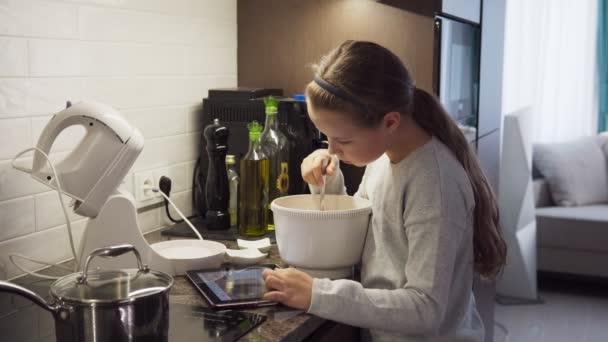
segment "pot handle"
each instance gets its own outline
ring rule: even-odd
[[[30,300],[39,306],[48,311],[54,314],[58,313],[58,307],[48,304],[45,299],[28,289],[18,285],[8,282],[4,281],[0,281],[0,292],[6,292],[14,294],[25,298]]]
[[[112,258],[129,252],[133,252],[137,259],[138,269],[143,272],[148,272],[150,268],[146,265],[142,264],[141,258],[139,253],[136,248],[132,245],[128,244],[122,244],[124,245],[119,245],[96,249],[92,251],[90,255],[87,257],[83,271],[83,275],[78,278],[78,283],[82,284],[86,283],[89,264],[93,258],[98,256],[106,258]]]

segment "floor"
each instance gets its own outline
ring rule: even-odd
[[[495,327],[494,342],[608,342],[608,280],[574,277],[552,274],[540,274],[538,280],[540,297],[544,304],[508,305],[495,304]]]

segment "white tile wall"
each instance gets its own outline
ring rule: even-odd
[[[0,78],[0,118],[15,116],[13,117],[22,116],[27,116],[27,100],[29,84],[29,80],[22,78],[13,79],[5,78]]]
[[[176,135],[186,133],[191,124],[194,119],[195,111],[195,107],[189,106],[168,106],[164,107],[159,107],[145,108],[130,110],[125,110],[122,112],[130,123],[138,128],[145,138],[156,138],[169,135]]]
[[[28,39],[28,43],[29,57],[28,55],[29,69],[29,75],[34,77],[39,76],[79,76],[81,68],[81,59],[80,42],[73,40]]]
[[[88,99],[95,98],[99,101],[113,103],[114,107],[121,109],[130,108],[153,107],[173,105],[192,105],[201,101],[206,94],[208,88],[221,84],[223,79],[216,77],[202,75],[191,77],[132,77],[90,78],[84,79],[83,86],[84,98]],[[232,80],[236,83],[236,75]],[[214,82],[215,78],[219,81]]]
[[[35,115],[50,115],[64,108],[68,99],[74,102],[81,100],[83,96],[83,80],[75,78],[12,78],[0,77],[0,118],[23,117]]]
[[[27,40],[22,38],[2,37],[0,35],[0,76],[26,76],[28,72],[27,57]]]
[[[10,159],[11,158],[20,151],[31,146],[31,120],[26,118],[8,118],[0,120],[0,160]]]
[[[65,224],[65,217],[56,191],[51,191],[40,194],[34,196],[35,202],[35,213],[36,231],[41,231],[50,228],[56,227]],[[84,217],[75,214],[72,210],[68,210],[68,216],[71,222],[82,220]],[[68,207],[71,199],[67,196],[63,196],[64,202]]]
[[[198,152],[198,145],[200,141],[201,133],[189,133],[146,140],[146,145],[132,169],[137,172],[143,170],[165,167],[175,164],[187,162],[196,159]]]
[[[12,168],[10,160],[0,161],[0,201],[10,200],[11,199],[31,195],[48,190],[48,188],[38,182],[32,180],[27,174]],[[33,159],[29,158],[25,158],[17,160],[17,165],[25,166],[26,165],[31,165]],[[1,226],[0,229],[3,230],[8,229],[7,227]]]
[[[19,236],[35,232],[36,226],[35,216],[30,214],[35,210],[34,199],[28,196],[16,199],[0,202],[0,225],[4,228],[0,232],[0,240],[7,240]]]
[[[47,1],[17,0],[5,0],[3,3],[3,9],[0,13],[0,35],[32,37],[67,38],[77,38],[78,30],[78,25],[77,6],[56,1],[51,2]]]
[[[0,202],[6,200],[35,194],[43,192],[49,191],[49,188],[42,184],[34,180],[27,174],[12,168],[10,159],[4,161],[0,161]],[[31,158],[26,157],[18,159],[15,164],[18,166],[22,166],[29,167],[33,163]],[[51,160],[56,162],[66,157],[66,153],[64,152],[51,155]],[[1,225],[0,229],[4,229]]]
[[[107,103],[122,112],[129,121],[142,132],[146,140],[144,150],[125,180],[125,188],[133,191],[133,172],[158,169],[173,179],[172,197],[186,215],[191,215],[191,179],[201,134],[197,114],[209,88],[236,86],[237,54],[236,0],[3,0],[0,5],[0,278],[14,278],[22,273],[7,260],[10,253],[19,253],[56,263],[70,258],[65,222],[56,193],[50,189],[11,167],[10,161],[16,153],[35,144],[46,123],[54,113],[64,108],[66,101],[94,100]],[[83,134],[83,130],[73,127],[63,133],[53,147],[51,157],[55,162],[64,158]],[[142,231],[151,231],[169,223],[161,206],[150,210],[140,209],[139,221]],[[70,211],[78,240],[87,221]],[[16,161],[21,165],[31,166],[31,157],[25,156]],[[39,265],[23,261],[25,266],[38,270]]]
[[[34,233],[3,241],[0,245],[0,260],[2,260],[9,278],[14,277],[22,273],[9,261],[9,255],[15,253],[22,254],[35,260],[51,262],[58,262],[70,259],[72,254],[69,246],[69,242],[65,223],[64,225]],[[76,243],[78,243],[82,235],[86,220],[76,221],[72,226],[74,232]],[[41,269],[42,265],[20,259],[17,262],[24,267],[34,270]]]

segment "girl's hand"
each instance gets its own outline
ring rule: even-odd
[[[337,158],[336,158],[329,154],[327,149],[318,149],[306,157],[301,164],[301,173],[303,178],[307,183],[318,186],[323,186],[323,174],[330,176],[335,174],[337,167]],[[326,158],[329,161],[324,169],[323,167],[323,162]]]
[[[263,273],[263,278],[268,292],[265,293],[264,300],[276,301],[288,306],[306,311],[308,310],[311,304],[313,278],[301,271],[294,268],[285,268],[287,269],[265,270]]]

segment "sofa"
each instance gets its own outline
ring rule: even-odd
[[[565,143],[533,144],[533,169],[532,174],[535,199],[535,211],[537,230],[537,269],[543,271],[608,278],[608,135],[602,135],[582,138]]]

